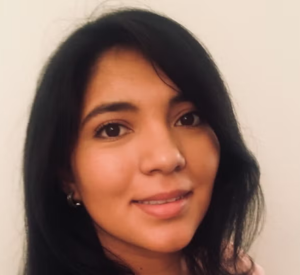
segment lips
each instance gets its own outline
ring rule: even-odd
[[[132,204],[146,214],[158,219],[169,219],[181,216],[189,209],[189,207],[192,195],[192,191],[177,190],[172,192],[156,194],[156,195],[140,200],[134,200]]]
[[[157,201],[157,202],[161,201],[176,200],[176,199],[184,196],[191,192],[192,191],[186,190],[176,190],[168,192],[162,193],[161,193],[148,197],[141,199],[132,201],[135,202],[142,203],[153,202]]]
[[[161,204],[170,203],[181,199],[185,197],[185,195],[184,195],[170,199],[166,200],[150,200],[140,201],[136,201],[136,203],[144,204],[157,205]]]

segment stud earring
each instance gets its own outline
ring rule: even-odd
[[[69,205],[70,206],[74,208],[76,208],[82,205],[80,202],[76,201],[74,201],[73,196],[74,196],[74,192],[70,192],[67,196],[67,200]]]

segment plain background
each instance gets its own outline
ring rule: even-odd
[[[161,12],[177,20],[193,32],[211,52],[223,75],[230,89],[242,130],[248,145],[260,162],[262,173],[261,181],[266,198],[267,214],[264,230],[253,247],[251,254],[269,275],[300,275],[300,269],[300,210],[300,56],[300,5],[298,0],[158,0],[122,1],[67,0],[0,0],[0,219],[0,275],[16,275],[21,268],[24,242],[23,210],[21,166],[22,150],[29,111],[39,73],[45,61],[61,40],[75,28],[93,16],[122,5],[139,6]]]

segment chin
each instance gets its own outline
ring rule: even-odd
[[[177,252],[181,250],[185,247],[187,246],[191,239],[175,239],[177,240],[167,241],[163,241],[157,242],[152,244],[149,250],[162,253],[172,253]]]
[[[177,231],[173,233],[165,233],[165,235],[162,231],[160,234],[156,235],[152,235],[151,239],[148,239],[148,243],[144,246],[149,250],[162,253],[171,253],[176,252],[181,250],[189,244],[192,239],[195,232],[190,232],[186,230],[184,232],[183,230],[180,232]]]

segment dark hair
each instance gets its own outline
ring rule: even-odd
[[[233,242],[233,256],[230,260],[233,264],[237,264],[240,248],[246,252],[258,231],[263,207],[263,197],[259,182],[260,173],[257,161],[246,147],[239,130],[229,95],[216,66],[208,53],[189,31],[173,20],[149,11],[134,9],[128,9],[112,12],[82,26],[64,41],[48,62],[39,81],[28,124],[24,155],[24,177],[27,242],[25,275],[83,275],[134,274],[126,266],[109,259],[99,241],[90,217],[84,207],[74,210],[67,203],[66,196],[62,189],[63,173],[71,176],[70,157],[78,136],[79,124],[85,90],[99,56],[113,46],[132,47],[140,52],[157,68],[161,69],[177,86],[185,97],[194,103],[201,115],[214,131],[220,143],[220,163],[215,182],[211,203],[204,219],[197,230],[192,240],[183,251],[190,269],[193,274],[229,274],[224,265],[224,243]]]

